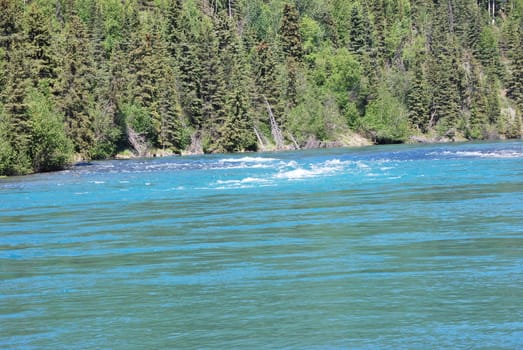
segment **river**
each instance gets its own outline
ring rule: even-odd
[[[74,167],[66,171],[0,179],[0,349],[455,349],[523,349],[523,141],[505,142],[428,145],[406,145],[268,153],[105,161]]]

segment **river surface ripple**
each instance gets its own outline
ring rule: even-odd
[[[66,171],[0,180],[0,348],[5,349],[495,349],[523,349],[523,142],[499,142],[444,145],[396,146],[269,153],[95,162]]]

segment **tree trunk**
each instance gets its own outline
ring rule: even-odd
[[[281,150],[284,149],[284,143],[282,134],[273,114],[272,109],[266,97],[264,96],[263,95],[267,109],[267,110],[269,114],[271,127],[271,133],[275,141],[277,150]]]

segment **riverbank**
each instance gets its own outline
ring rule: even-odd
[[[311,136],[302,144],[288,144],[279,150],[274,144],[268,144],[260,145],[257,152],[275,152],[289,150],[318,149],[325,148],[359,147],[370,146],[374,144],[373,142],[357,133],[352,132],[348,132],[341,135],[335,140],[319,140],[316,138]],[[178,155],[183,156],[190,156],[206,154],[200,145],[191,144],[187,149],[177,153],[170,150],[156,149],[151,149],[141,155],[136,152],[134,152],[130,149],[126,149],[118,153],[114,158],[120,160],[140,158],[154,158],[159,157],[174,156]],[[249,153],[249,151],[237,152],[235,153]]]

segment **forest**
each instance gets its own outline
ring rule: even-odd
[[[258,151],[347,146],[360,138],[376,144],[391,143],[520,138],[522,134],[523,90],[523,0],[63,0],[0,0],[0,175],[17,175],[62,169],[77,161],[120,157]]]

